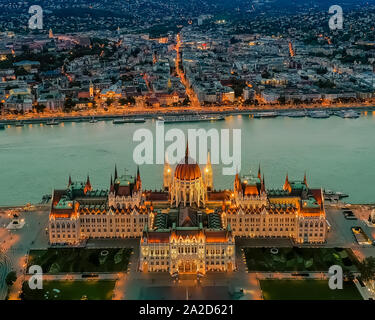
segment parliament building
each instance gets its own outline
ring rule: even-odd
[[[158,191],[143,190],[139,168],[135,176],[127,175],[118,175],[116,167],[108,190],[93,190],[89,176],[85,182],[73,182],[70,176],[67,188],[53,191],[49,221],[49,240],[51,245],[65,244],[76,245],[89,239],[118,238],[140,238],[139,270],[145,272],[164,271],[174,275],[181,273],[192,273],[203,275],[208,271],[232,271],[236,269],[235,256],[235,237],[252,238],[288,238],[297,243],[325,243],[327,227],[322,190],[309,188],[305,174],[303,181],[290,181],[287,174],[282,190],[266,189],[265,180],[259,168],[257,177],[241,177],[236,173],[232,190],[217,191],[213,187],[213,176],[209,155],[207,163],[203,169],[190,158],[187,146],[184,159],[174,169],[165,162],[163,177],[163,188]]]

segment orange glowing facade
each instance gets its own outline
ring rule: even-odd
[[[88,176],[86,182],[73,182],[70,176],[67,188],[62,190],[54,190],[53,194],[49,219],[49,238],[51,244],[75,244],[93,238],[138,238],[140,242],[139,270],[145,272],[165,271],[173,275],[184,273],[191,273],[202,275],[209,271],[231,272],[236,269],[235,258],[235,237],[250,238],[287,238],[296,243],[324,243],[326,239],[327,227],[322,190],[308,187],[306,173],[302,181],[291,181],[287,175],[282,189],[266,189],[265,179],[259,167],[257,176],[241,177],[236,173],[232,190],[215,191],[212,181],[212,171],[210,160],[202,170],[189,156],[187,147],[185,158],[173,169],[167,162],[164,169],[163,189],[158,191],[143,190],[139,169],[134,177],[126,174],[119,176],[116,169],[110,179],[109,190],[94,190]]]
[[[309,189],[307,182],[306,173],[302,181],[290,181],[287,173],[282,190],[266,190],[264,178],[260,179],[260,169],[258,173],[258,178],[247,179],[243,181],[236,175],[234,186],[233,200],[224,204],[222,210],[222,218],[226,225],[230,225],[235,236],[251,238],[288,238],[292,240],[296,243],[324,243],[326,239],[327,227],[323,193],[321,189]]]

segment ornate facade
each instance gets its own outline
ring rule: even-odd
[[[283,189],[279,190],[266,190],[264,178],[261,178],[260,168],[257,178],[245,179],[242,181],[237,173],[235,179],[233,196],[231,201],[223,204],[222,217],[225,226],[230,224],[235,236],[253,238],[289,238],[298,243],[321,243],[325,242],[327,229],[326,218],[324,207],[324,199],[322,189],[309,189],[305,175],[303,181],[290,182],[287,174]]]
[[[51,211],[49,219],[49,238],[51,244],[76,244],[84,240],[91,238],[117,238],[140,237],[146,224],[148,223],[148,217],[153,210],[152,206],[147,205],[142,198],[141,180],[139,170],[135,178],[129,175],[117,176],[117,170],[115,169],[114,181],[111,177],[110,187],[109,190],[93,190],[88,176],[86,183],[78,182],[72,182],[70,178],[67,189],[63,190],[54,190],[51,206]]]
[[[203,180],[200,168],[189,156],[187,146],[185,156],[182,162],[178,164],[175,170],[174,177],[171,183],[169,188],[170,200],[170,205],[177,207],[181,204],[184,206],[188,205],[191,206],[195,205],[198,207],[204,207],[206,203],[207,193],[207,184]]]
[[[265,180],[259,169],[257,177],[241,177],[237,173],[234,180],[233,190],[217,191],[213,187],[212,170],[209,158],[203,170],[191,159],[187,147],[184,159],[173,169],[168,163],[164,164],[163,189],[159,191],[142,190],[142,183],[139,169],[134,177],[125,174],[118,176],[116,167],[108,190],[93,190],[89,176],[85,182],[74,182],[69,178],[68,188],[61,190],[54,190],[49,219],[49,238],[51,244],[76,244],[91,238],[140,238],[140,246],[139,269],[144,272],[164,271],[174,275],[181,273],[194,273],[203,275],[208,271],[223,271],[228,272],[236,269],[235,256],[235,237],[254,238],[288,238],[297,243],[325,243],[327,228],[322,190],[309,188],[306,177],[301,181],[290,181],[287,175],[283,188],[278,190],[266,189]]]

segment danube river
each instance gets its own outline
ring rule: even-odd
[[[176,127],[185,130],[191,128],[231,128],[242,129],[242,169],[241,174],[256,173],[259,162],[265,175],[266,188],[282,187],[287,171],[290,179],[302,179],[306,170],[309,186],[320,187],[349,194],[348,202],[357,203],[375,203],[375,117],[372,113],[357,119],[342,119],[334,116],[328,119],[317,119],[305,118],[293,119],[285,117],[270,119],[251,119],[246,116],[228,116],[225,121],[175,124],[166,124],[165,129]],[[155,129],[155,120],[149,120],[145,123],[114,125],[111,121],[92,123],[66,123],[55,126],[50,126],[35,124],[22,127],[8,127],[0,132],[0,205],[17,205],[40,202],[43,194],[50,194],[53,188],[66,187],[70,173],[74,180],[85,180],[88,173],[94,188],[107,189],[110,181],[110,176],[116,163],[120,174],[126,168],[128,173],[135,174],[136,166],[133,160],[133,151],[136,145],[133,141],[133,131],[139,128]],[[161,189],[163,165],[143,165],[140,170],[144,189]],[[222,176],[221,166],[213,166],[214,174],[214,184],[216,189],[232,188],[234,176]]]

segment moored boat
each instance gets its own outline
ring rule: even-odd
[[[278,116],[279,114],[276,112],[257,112],[259,113],[254,113],[253,116],[255,118],[274,118]]]
[[[146,120],[143,118],[121,118],[119,119],[115,119],[113,120],[113,124],[117,124],[132,123],[144,123]]]
[[[314,118],[322,119],[329,118],[330,116],[330,115],[327,111],[321,110],[317,110],[319,111],[311,111],[308,113],[309,117]]]
[[[133,119],[129,119],[131,120],[128,122],[133,123],[144,123],[146,120],[143,118],[137,118]]]
[[[293,118],[297,118],[306,117],[306,111],[292,111],[288,113],[287,112],[287,116]]]
[[[336,192],[329,190],[323,190],[323,194],[325,199],[328,200],[336,199],[340,199],[345,198],[350,196],[341,192]]]
[[[361,117],[359,113],[355,111],[350,109],[351,110],[343,110],[337,111],[333,114],[342,118],[346,118],[353,119]]]
[[[59,125],[60,123],[60,122],[54,119],[50,120],[49,119],[46,123],[46,125],[52,126],[55,125]]]
[[[164,121],[166,123],[185,122],[192,122],[211,121],[218,121],[223,120],[226,118],[224,116],[220,115],[190,115],[186,116],[169,116],[164,118],[160,121]]]
[[[126,123],[126,122],[124,118],[120,118],[118,119],[114,119],[112,123],[115,124],[122,124]]]

